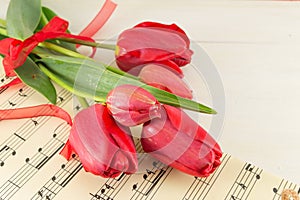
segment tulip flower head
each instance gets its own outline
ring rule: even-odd
[[[147,64],[140,72],[139,74],[139,78],[145,83],[157,88],[162,89],[169,92],[184,98],[192,99],[193,96],[191,91],[185,82],[169,70],[165,68],[161,65],[155,64]]]
[[[79,158],[85,170],[94,174],[104,177],[115,177],[119,175],[123,172],[127,174],[131,174],[136,172],[138,164],[136,154],[135,146],[129,129],[119,124],[110,116],[107,108],[100,104],[96,104],[88,108],[79,112],[75,117],[73,126],[72,126],[68,141],[61,153],[65,157],[69,159],[73,151],[79,156]]]
[[[183,76],[182,70],[179,67],[183,66],[190,63],[192,52],[189,48],[190,42],[184,31],[175,24],[168,25],[152,22],[143,22],[130,29],[126,30],[119,35],[117,43],[116,62],[120,69],[136,76],[144,65],[150,63],[157,63],[161,64],[181,77]]]
[[[140,87],[135,86],[127,84],[114,88],[108,95],[106,102],[108,108],[110,112],[114,119],[123,125],[128,126],[135,126],[146,122],[152,119],[160,116],[160,105],[154,96],[147,91]]]
[[[186,114],[181,109],[170,106],[164,105],[162,109],[162,117],[154,119],[150,122],[144,124],[142,132],[142,137],[141,141],[143,149],[146,152],[163,163],[191,175],[199,177],[206,177],[212,173],[220,164],[220,159],[222,155],[221,149],[215,140],[201,127]]]

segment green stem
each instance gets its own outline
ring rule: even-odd
[[[49,71],[43,64],[39,63],[38,64],[38,65],[41,70],[42,71],[52,80],[65,89],[73,93],[74,93],[74,88],[69,85],[65,84],[62,80]]]
[[[43,11],[41,14],[41,19],[44,25],[48,24],[49,21],[48,20]]]
[[[52,43],[46,42],[42,42],[44,43],[40,43],[39,46],[44,47],[62,54],[73,57],[86,59],[90,59],[90,58],[81,54],[68,49],[54,44]]]
[[[69,84],[66,82],[60,77],[56,75],[52,72],[46,67],[43,64],[39,63],[38,65],[41,70],[45,74],[52,80],[60,86],[65,89],[77,96],[83,97],[86,98],[94,99],[96,101],[103,103],[107,100],[105,99],[104,99],[100,97],[94,98],[96,97],[82,91],[75,90],[73,85]]]
[[[59,40],[71,43],[83,45],[88,46],[100,48],[111,50],[115,51],[116,49],[116,45],[109,44],[105,44],[94,42],[92,42],[80,40],[69,38],[60,38],[56,39]]]
[[[4,36],[7,36],[7,32],[5,28],[0,27],[0,34]]]
[[[90,57],[82,55],[83,54],[78,53],[63,47],[56,45],[52,43],[46,42],[42,42],[44,43],[40,43],[39,46],[42,47],[52,50],[53,50],[59,53],[69,56],[77,58],[90,59],[91,59]],[[139,78],[130,74],[127,73],[123,71],[113,67],[107,66],[106,68],[112,72],[116,73],[117,74],[131,78],[137,80],[139,80]]]
[[[89,106],[88,102],[87,102],[86,98],[80,96],[76,96],[77,99],[82,107],[83,108],[88,108]]]
[[[48,42],[44,42],[39,44],[39,47],[43,47],[48,49],[53,50],[64,55],[65,55],[78,58],[91,59],[87,56],[85,56],[81,54],[68,49]],[[137,80],[139,80],[139,78],[123,71],[113,67],[107,66],[107,69],[111,71],[120,75],[124,76]],[[6,29],[0,27],[0,34],[6,36],[7,36],[7,32]],[[99,45],[99,46],[103,45],[103,49],[105,45],[109,48],[109,46],[110,45],[94,43],[90,42],[86,42],[86,44],[91,44]],[[110,48],[110,49],[114,49],[116,47],[113,45],[111,45],[111,47],[114,46],[114,48]],[[66,42],[69,39],[65,39]],[[80,40],[76,40],[78,43]],[[60,40],[64,40],[62,39],[57,39]],[[70,41],[72,40],[71,38]],[[74,41],[75,43],[75,40],[73,40]]]
[[[6,21],[0,18],[0,26],[4,28],[6,27]]]

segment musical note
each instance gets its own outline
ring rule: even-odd
[[[232,195],[231,198],[231,199],[236,200],[241,200],[241,199]]]
[[[67,162],[66,164],[62,165],[61,166],[59,170],[53,175],[51,179],[46,182],[42,188],[47,189],[47,190],[52,192],[52,197],[50,198],[54,198],[75,176],[83,167],[79,160],[75,154],[72,154],[72,159]],[[34,197],[38,196],[38,192],[31,198],[33,199]]]
[[[9,105],[13,107],[17,105],[17,104],[10,101],[8,101]]]
[[[133,193],[130,199],[132,200],[141,198],[146,197],[150,199],[152,198],[154,194],[158,191],[160,187],[172,171],[172,168],[166,166],[159,162],[156,161],[152,163],[153,169],[146,171],[146,174],[143,174],[141,182],[133,184],[132,189]],[[150,171],[155,172],[153,171],[157,171],[154,173],[151,173]],[[155,170],[159,169],[158,171]]]
[[[8,86],[4,87],[0,89],[0,94],[4,92],[4,91],[8,89]],[[1,84],[5,84],[4,81],[5,83],[5,79],[9,79],[6,77],[5,78],[1,78]]]
[[[0,159],[3,163],[2,167],[3,166],[7,159],[17,154],[16,153],[17,149],[21,147],[25,141],[26,141],[34,134],[39,130],[37,125],[42,126],[46,124],[50,119],[52,117],[42,117],[39,121],[31,119],[30,120],[26,120],[21,126],[14,131],[12,135],[5,140],[9,142],[2,143],[0,146],[5,145],[7,145],[12,151],[11,153],[7,153],[10,151],[0,151]],[[59,91],[59,95],[64,96],[65,100],[69,100],[72,96],[71,94],[64,90]],[[64,102],[60,104],[58,105],[62,107],[69,101],[64,101]],[[27,93],[32,90],[28,89],[26,89]],[[32,91],[32,95],[34,93],[33,89]],[[34,126],[31,126],[33,122]],[[31,91],[30,94],[31,96]],[[1,167],[1,162],[0,165]]]
[[[273,187],[272,190],[274,194],[273,199],[277,198],[276,197],[280,198],[281,197],[284,190],[289,189],[293,191],[299,195],[300,193],[300,187],[295,184],[284,179],[282,179],[277,187]],[[298,190],[296,189],[298,186]]]
[[[261,177],[260,173],[261,174],[263,170],[256,167],[249,163],[246,163],[240,172],[237,178],[236,177],[235,183],[227,194],[226,199],[229,197],[232,199],[241,199],[245,197],[247,200],[247,198],[253,189],[256,184],[256,183]]]
[[[132,186],[132,190],[136,190],[138,185],[138,183],[136,183]]]
[[[94,198],[100,200],[101,199],[102,200],[106,200],[97,194],[88,193]]]
[[[14,155],[12,156],[16,155],[16,151],[14,149],[7,145],[3,146],[0,150],[0,153],[3,153],[1,152],[5,151],[8,152],[6,151],[11,151],[11,155]]]
[[[0,146],[0,166],[5,166],[1,168],[3,175],[6,169],[13,165],[14,172],[7,170],[10,174],[1,177],[0,194],[0,199],[7,200],[13,198],[18,200],[24,190],[28,195],[34,188],[33,199],[44,199],[48,200],[57,198],[62,199],[72,199],[69,191],[74,190],[73,199],[85,199],[88,197],[94,200],[130,199],[143,200],[174,199],[182,199],[186,200],[199,199],[211,200],[216,199],[236,200],[259,199],[255,194],[261,192],[265,186],[267,195],[274,196],[276,200],[281,198],[281,192],[288,188],[293,189],[296,193],[300,194],[300,187],[285,180],[279,185],[280,180],[274,178],[271,180],[278,180],[278,182],[268,182],[268,176],[262,170],[251,164],[242,162],[237,165],[233,162],[228,165],[226,164],[232,161],[230,155],[225,154],[222,158],[222,163],[213,174],[206,178],[195,177],[184,175],[180,172],[169,168],[157,161],[150,160],[146,163],[147,154],[139,154],[139,164],[144,162],[143,168],[138,169],[143,172],[131,175],[121,173],[118,177],[104,179],[92,176],[93,181],[89,182],[90,176],[83,173],[75,179],[76,174],[83,168],[75,154],[71,155],[73,159],[67,162],[57,158],[58,162],[49,162],[53,157],[57,155],[64,145],[67,139],[70,128],[66,123],[57,122],[46,117],[42,118],[29,119],[25,123],[21,122],[14,130],[10,132]],[[21,106],[24,105],[31,105],[30,98],[35,93],[31,88],[22,86],[19,91],[14,92],[7,90],[8,95],[2,98],[2,109]],[[66,92],[59,92],[58,105],[65,106],[68,101],[73,96],[68,96]],[[34,140],[40,139],[40,137],[31,137],[40,130],[48,137],[43,138],[34,145],[30,146]],[[138,139],[135,140],[137,152],[142,152],[142,147]],[[98,186],[83,185],[86,183],[93,183],[94,178],[102,184]],[[34,187],[30,188],[31,184],[38,181],[43,182],[38,188]],[[67,108],[81,109],[80,105],[66,105]],[[50,169],[56,172],[52,174],[42,173]],[[29,146],[33,149],[19,153]],[[72,184],[72,188],[67,186],[73,181],[78,183]],[[96,191],[88,192],[95,187]],[[183,187],[173,187],[178,184]],[[168,193],[172,193],[176,188],[173,196]],[[20,166],[14,165],[19,162]],[[28,145],[24,142],[31,142]],[[180,180],[179,183],[173,180]],[[52,130],[56,130],[47,132],[47,130]],[[11,164],[8,158],[11,158]],[[65,198],[64,195],[70,195]],[[24,144],[23,148],[19,149]],[[60,196],[55,196],[60,193]],[[65,190],[65,192],[59,192]]]
[[[209,193],[209,192],[214,185],[217,180],[219,176],[221,176],[224,169],[227,165],[231,158],[231,156],[227,154],[223,154],[222,158],[221,159],[222,164],[215,170],[215,172],[208,177],[206,178],[194,177],[194,181],[192,183],[189,187],[187,192],[184,195],[184,199],[188,200],[191,199],[206,199],[206,197]]]
[[[44,189],[40,189],[42,190],[39,190],[37,194],[38,194],[39,197],[43,199],[44,197],[46,200],[50,200],[51,199],[51,195],[53,194],[49,193],[51,194],[45,194],[43,193],[47,191]]]
[[[131,176],[124,173],[123,173],[118,176],[119,177],[113,178],[109,178],[96,193],[96,195],[97,195],[103,199],[108,200],[113,200],[114,198],[124,186]],[[95,197],[94,199],[96,199]]]
[[[38,121],[31,119],[32,123],[33,121],[34,126],[37,126],[39,124]]]
[[[255,168],[250,165],[252,164],[247,164],[245,168],[246,170],[252,172],[252,170]]]
[[[27,95],[23,93],[23,88],[19,89],[18,95],[22,97],[27,97]]]
[[[7,97],[7,98],[0,106],[3,109],[7,109],[12,107],[10,106],[23,105],[21,104],[30,99],[29,98],[30,97],[35,93],[33,89],[29,88],[28,86],[24,86],[23,89],[24,91],[26,88],[26,94],[28,98],[25,98],[20,96],[19,93],[13,93],[13,95]],[[0,93],[2,93],[7,90],[8,87],[7,87],[0,89]],[[7,103],[8,101],[8,105]]]
[[[78,111],[82,108],[78,105],[76,105],[75,108],[76,111]]]
[[[0,186],[0,191],[4,193],[9,193],[12,198],[18,190],[28,183],[30,179],[34,177],[39,170],[53,157],[61,150],[64,145],[64,143],[60,141],[62,140],[66,141],[69,131],[69,126],[65,125],[62,129],[55,129],[57,132],[55,138],[52,138],[48,141],[41,147],[37,151],[31,158],[27,157],[25,160],[25,164],[14,173],[4,184]],[[44,194],[45,189],[43,188],[36,194],[40,196],[43,192],[43,198],[50,198],[52,194],[48,194]],[[3,147],[3,152],[5,149]],[[55,182],[55,177],[53,179]]]
[[[239,185],[239,187],[240,185],[243,190],[247,189],[247,186],[245,184],[241,183],[236,183]]]
[[[42,197],[43,197],[43,190],[39,190],[38,193],[39,196]]]
[[[147,169],[146,168],[146,173],[148,174],[143,174],[143,178],[146,180],[147,179],[149,175],[154,174],[155,174],[155,172],[151,170]]]
[[[59,101],[62,102],[64,101],[64,98],[60,96],[58,96]]]
[[[105,187],[108,189],[113,189],[115,188],[105,183]]]
[[[151,170],[147,169],[146,170],[146,171],[148,175],[151,174],[155,174],[155,172]]]

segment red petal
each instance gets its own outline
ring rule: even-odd
[[[160,28],[167,29],[175,31],[185,40],[188,45],[189,45],[190,42],[189,41],[188,37],[187,37],[185,32],[179,27],[175,24],[170,24],[170,25],[158,23],[156,22],[143,22],[139,24],[134,27],[147,27]]]
[[[160,29],[149,29],[141,27],[129,29],[121,33],[118,39],[118,45],[121,49],[120,50],[120,55],[136,50],[151,49],[156,49],[156,51],[163,51],[158,53],[152,52],[156,54],[155,58],[161,60],[169,59],[174,57],[174,55],[180,55],[184,52],[189,48],[185,41],[175,32],[167,32]],[[126,47],[126,52],[123,52],[123,47]],[[162,52],[167,52],[163,55]],[[150,56],[152,55],[147,55]]]
[[[160,105],[154,96],[143,88],[132,85],[125,84],[117,87],[110,91],[107,97],[106,103],[108,108],[114,119],[125,126],[135,126],[146,122],[156,117],[160,117]]]
[[[62,153],[67,159],[73,149],[79,157],[86,171],[105,177],[114,177],[118,175],[122,172],[129,173],[134,173],[137,168],[137,161],[134,144],[129,129],[120,125],[115,123],[113,119],[109,114],[107,108],[100,104],[96,104],[76,114],[69,138],[69,142]],[[119,156],[121,160],[118,160]],[[125,161],[124,158],[128,158]]]
[[[163,65],[149,64],[144,67],[143,68],[140,73],[139,76],[143,82],[144,82],[151,85],[157,85],[161,86],[158,88],[166,88],[166,90],[176,95],[180,96],[184,98],[192,99],[192,93],[188,86],[184,83],[182,79],[181,79],[176,75],[170,71],[165,67]]]
[[[212,149],[214,149],[215,153],[216,153],[217,157],[221,157],[222,153],[220,147],[211,135],[207,133],[208,132],[204,129],[186,114],[182,109],[167,105],[163,105],[166,111],[170,121],[175,128],[187,134],[192,138],[201,142],[203,142]]]
[[[171,71],[177,75],[178,77],[183,78],[184,76],[183,72],[182,71],[179,66],[180,65],[177,65],[174,61],[170,60],[166,60],[164,61],[158,62],[158,64],[162,64],[162,66],[163,66]]]
[[[60,107],[50,104],[43,104],[45,105],[40,105],[36,106],[21,108],[12,109],[0,110],[0,121],[2,120],[17,119],[28,118],[44,116],[51,116],[60,118],[64,120],[69,124],[72,125],[72,121],[70,115]]]
[[[216,142],[212,145],[211,137],[198,125],[182,111],[179,109],[168,106],[167,112],[162,112],[162,119],[155,119],[143,126],[141,143],[145,151],[162,162],[186,173],[190,174],[194,176],[205,177],[212,173],[220,164],[219,160],[222,155],[222,152]],[[203,135],[207,135],[201,140],[199,140]]]

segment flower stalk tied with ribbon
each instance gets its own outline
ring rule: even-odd
[[[105,4],[93,21],[78,35],[71,34],[68,30],[68,22],[60,18],[49,8],[41,7],[41,0],[34,1],[31,6],[23,6],[27,1],[19,0],[11,0],[7,15],[7,21],[0,20],[0,54],[4,57],[2,62],[6,75],[10,77],[15,77],[9,84],[2,85],[0,89],[6,88],[16,84],[24,83],[40,93],[52,103],[29,107],[4,110],[0,110],[0,120],[27,118],[42,116],[54,116],[62,119],[72,126],[69,138],[61,152],[68,160],[73,151],[78,155],[86,171],[105,177],[115,177],[123,172],[129,174],[136,172],[138,164],[133,139],[128,127],[144,124],[142,135],[149,137],[141,139],[144,150],[165,163],[191,175],[200,176],[208,176],[218,166],[221,153],[218,144],[210,145],[214,140],[199,126],[175,107],[208,114],[216,114],[215,110],[193,100],[191,91],[185,82],[181,79],[183,75],[181,67],[191,62],[192,51],[190,47],[190,42],[184,31],[175,24],[168,25],[152,22],[143,22],[120,34],[116,46],[97,43],[91,38],[104,24],[112,13],[116,6],[112,1],[106,0]],[[57,100],[56,90],[53,82],[77,96],[81,101],[84,109],[77,114],[72,125],[71,118],[67,112],[55,105]],[[92,59],[97,47],[115,50],[116,62],[120,69],[109,66]],[[168,143],[170,138],[174,138],[177,132],[183,137],[181,141],[176,140],[169,150],[176,149],[176,155],[180,154],[179,150],[183,150],[181,157],[172,156],[168,157],[165,151],[158,155],[150,151],[160,152],[159,148]],[[78,53],[76,49],[79,45],[92,46],[92,54],[88,56]],[[185,126],[177,127],[181,120],[186,121],[193,127],[199,127],[194,131]],[[14,13],[21,13],[24,17],[21,27]],[[158,130],[156,137],[152,131],[159,126],[165,127],[165,130]],[[93,99],[96,104],[89,106],[84,98]],[[199,157],[194,155],[199,152],[206,155]],[[162,72],[166,78],[158,77]],[[189,166],[188,159],[194,159]],[[20,6],[11,6],[18,3]]]

